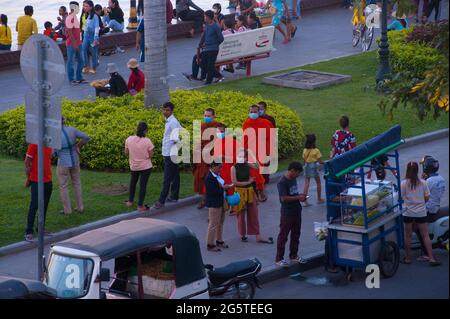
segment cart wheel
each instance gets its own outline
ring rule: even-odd
[[[398,268],[399,264],[400,255],[398,245],[394,242],[388,241],[383,243],[380,251],[379,260],[378,264],[379,264],[381,274],[387,278],[392,277],[396,272]]]

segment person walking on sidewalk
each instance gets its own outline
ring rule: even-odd
[[[62,119],[61,142],[61,149],[56,151],[58,157],[57,172],[61,200],[63,204],[64,209],[62,213],[66,215],[71,214],[72,212],[70,199],[68,191],[69,185],[69,179],[71,180],[74,190],[77,208],[74,210],[80,213],[83,213],[84,209],[81,186],[80,175],[80,163],[79,156],[81,148],[90,141],[90,137],[88,135],[73,127],[66,126],[64,117]],[[81,141],[77,142],[78,138]]]
[[[201,209],[205,207],[205,189],[204,191],[205,184],[204,180],[209,171],[208,166],[204,159],[203,155],[203,151],[206,145],[212,142],[215,136],[215,135],[210,136],[206,137],[208,139],[203,139],[204,130],[213,129],[213,133],[216,133],[216,129],[219,124],[215,119],[215,110],[211,108],[208,108],[204,111],[203,122],[201,125],[201,134],[200,136],[201,140],[197,142],[194,142],[194,151],[196,155],[200,159],[200,163],[193,163],[194,187],[194,192],[198,193],[202,198],[202,199],[196,208]]]
[[[24,7],[24,16],[22,16],[17,19],[16,26],[18,50],[22,49],[23,45],[29,37],[33,35],[38,33],[38,30],[36,20],[32,18],[34,11],[33,7],[29,5]]]
[[[299,241],[301,230],[301,215],[302,209],[301,202],[306,200],[306,195],[298,192],[297,178],[299,177],[303,170],[301,163],[297,162],[290,163],[287,171],[277,184],[279,198],[281,205],[280,228],[280,232],[277,239],[277,250],[275,262],[277,266],[288,267],[289,263],[284,259],[285,247],[290,233],[290,252],[289,257],[291,262],[300,263],[306,262],[298,256]]]
[[[170,202],[177,202],[179,197],[180,180],[179,169],[179,165],[173,161],[177,159],[177,155],[178,151],[177,146],[179,142],[179,131],[181,127],[180,124],[173,114],[174,108],[174,104],[170,102],[166,102],[163,106],[162,111],[166,121],[162,144],[162,155],[164,159],[164,176],[163,187],[158,201],[154,204],[153,208],[158,209],[162,208],[164,206],[166,199]],[[168,197],[169,191],[170,189],[170,197]]]
[[[304,194],[308,195],[309,188],[310,184],[310,179],[314,178],[316,182],[317,192],[317,203],[320,204],[324,203],[324,199],[322,199],[321,194],[321,183],[319,171],[319,165],[324,163],[322,159],[321,160],[322,155],[320,151],[316,146],[316,138],[315,134],[306,134],[306,140],[305,147],[303,151],[303,157],[305,168],[305,175]],[[305,206],[310,206],[310,204],[305,200]]]
[[[235,165],[231,169],[231,176],[232,184],[236,186],[236,191],[240,196],[240,202],[231,209],[236,212],[238,229],[242,242],[247,242],[248,240],[247,235],[255,235],[257,243],[264,243],[273,244],[273,238],[263,239],[260,234],[259,220],[256,195],[253,184],[256,180],[255,177],[251,176],[251,167],[259,171],[259,166],[255,160],[254,164],[249,163],[248,158],[248,150],[243,150]]]
[[[28,213],[27,226],[25,236],[26,241],[33,241],[33,230],[34,222],[38,208],[38,148],[37,144],[30,144],[27,151],[25,161],[25,170],[27,179],[25,186],[27,187],[31,186],[31,200]],[[43,176],[44,186],[44,225],[48,206],[52,193],[52,172],[51,168],[52,150],[50,147],[44,147],[44,172]]]
[[[140,187],[138,203],[138,211],[144,212],[149,210],[149,205],[144,205],[144,201],[146,193],[147,185],[153,165],[151,160],[153,156],[154,148],[152,141],[148,138],[146,136],[148,132],[148,126],[146,122],[140,122],[137,127],[136,135],[128,137],[125,142],[125,154],[129,159],[131,177],[129,191],[129,198],[126,204],[129,208],[133,206],[136,189],[136,184],[140,178]]]
[[[214,160],[210,165],[210,169],[205,178],[206,193],[205,200],[205,204],[208,208],[209,221],[207,236],[207,249],[211,251],[221,251],[221,248],[230,248],[223,240],[223,226],[225,217],[224,204],[224,192],[234,186],[232,184],[226,185],[224,180],[220,175],[222,164],[220,160]]]
[[[221,82],[225,78],[215,69],[215,63],[219,52],[219,48],[220,44],[224,41],[224,37],[220,28],[218,24],[214,22],[214,12],[208,9],[205,13],[205,29],[203,33],[199,44],[199,48],[204,48],[205,55],[206,59],[207,76],[205,84],[209,85],[213,82],[213,78],[217,78],[216,82]]]

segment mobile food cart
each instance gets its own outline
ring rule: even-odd
[[[404,142],[401,138],[401,127],[397,125],[350,151],[329,161],[325,165],[326,194],[327,204],[328,236],[329,258],[334,265],[347,267],[347,278],[351,279],[351,269],[356,268],[365,269],[368,264],[378,264],[381,274],[385,277],[391,277],[396,273],[399,263],[399,248],[403,246],[402,201],[400,192],[399,155],[396,148]],[[381,156],[387,156],[390,165],[383,167],[387,170],[396,171],[395,182],[368,179],[366,175],[371,171],[375,170],[372,160]]]

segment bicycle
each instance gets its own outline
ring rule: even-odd
[[[361,40],[362,51],[364,52],[369,50],[372,44],[374,35],[374,24],[375,16],[371,13],[375,12],[375,8],[371,5],[365,7],[365,3],[362,4],[364,5],[359,8],[355,7],[353,10],[352,24],[353,24],[352,42],[352,46],[356,47]],[[371,25],[369,28],[366,23],[366,19],[371,19]],[[363,6],[365,8],[361,13],[361,9]]]

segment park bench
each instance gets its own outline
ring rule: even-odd
[[[274,32],[275,28],[272,26],[262,28],[244,32],[231,34],[224,37],[224,41],[220,46],[218,55],[215,66],[218,70],[222,66],[237,63],[244,63],[246,67],[246,76],[251,76],[251,67],[252,61],[269,57],[273,47]]]

